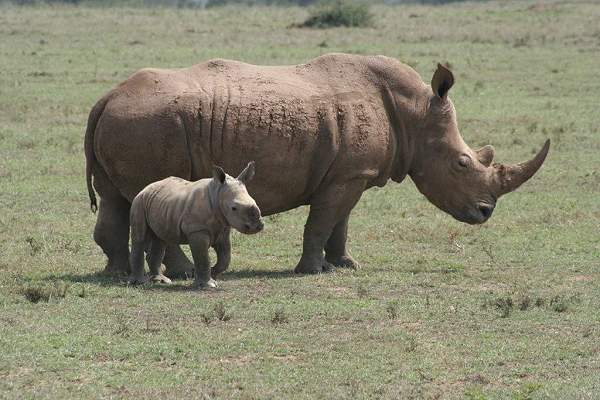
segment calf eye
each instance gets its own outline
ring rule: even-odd
[[[232,211],[237,211],[237,207],[233,206],[232,209]]]

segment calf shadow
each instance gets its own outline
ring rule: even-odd
[[[99,272],[84,274],[73,274],[53,275],[48,277],[48,280],[55,282],[60,281],[73,283],[84,283],[104,287],[119,286],[124,287],[128,287],[126,276],[112,276],[99,271]],[[300,278],[293,271],[287,270],[234,270],[223,273],[217,281],[223,282],[247,279],[283,279]],[[185,291],[192,290],[189,284],[194,278],[186,280],[180,279],[174,280],[172,285],[160,284],[148,284],[139,286],[140,289],[145,290]]]

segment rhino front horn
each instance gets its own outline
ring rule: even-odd
[[[528,161],[514,165],[509,166],[501,165],[496,165],[499,181],[498,197],[506,193],[513,191],[533,176],[537,172],[544,162],[549,150],[550,144],[550,140],[548,139],[542,148],[534,158]]]

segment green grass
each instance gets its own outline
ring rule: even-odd
[[[583,2],[502,1],[444,6],[374,7],[374,27],[319,30],[287,28],[306,19],[305,8],[229,8],[205,10],[80,8],[64,6],[28,8],[0,7],[0,349],[0,398],[237,398],[241,399],[336,398],[595,399],[600,391],[600,149],[598,109],[600,45],[600,5]],[[298,63],[331,51],[390,55],[411,64],[428,82],[437,62],[450,62],[457,82],[451,93],[457,109],[462,135],[474,148],[491,142],[500,160],[511,162],[528,158],[549,136],[554,142],[543,169],[520,190],[501,199],[494,216],[486,225],[475,227],[460,224],[428,203],[409,181],[366,192],[350,219],[350,247],[363,269],[328,275],[298,277],[290,272],[299,258],[306,208],[267,218],[266,232],[253,236],[233,235],[233,262],[218,291],[203,294],[189,290],[190,282],[136,289],[100,275],[105,259],[91,237],[95,219],[89,210],[84,178],[83,134],[89,109],[101,95],[140,67],[184,67],[215,56],[268,64]]]

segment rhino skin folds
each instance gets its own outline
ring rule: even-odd
[[[93,208],[96,204],[92,182],[101,199],[94,237],[108,257],[107,272],[128,272],[128,208],[135,195],[149,183],[171,176],[194,180],[210,176],[213,163],[229,171],[241,171],[249,160],[255,160],[258,173],[247,188],[265,216],[308,204],[311,210],[304,231],[303,253],[295,272],[316,273],[330,270],[332,266],[357,267],[346,247],[348,217],[363,191],[373,186],[384,186],[389,179],[400,182],[408,175],[431,202],[460,221],[473,224],[485,222],[491,215],[499,196],[517,188],[540,168],[548,152],[549,141],[531,161],[512,166],[492,163],[494,152],[490,145],[476,151],[465,145],[457,126],[455,109],[447,94],[455,82],[449,69],[439,65],[429,85],[410,67],[388,57],[339,54],[327,54],[300,65],[284,66],[257,66],[234,61],[215,59],[184,69],[145,69],[138,71],[99,100],[90,113],[85,141],[88,187]],[[169,246],[164,260],[168,276],[175,277],[189,273],[191,265],[177,246]]]

